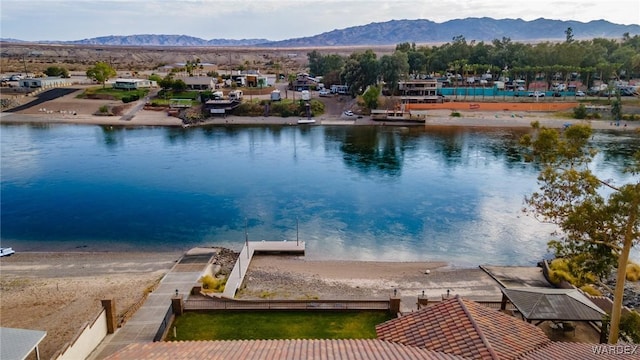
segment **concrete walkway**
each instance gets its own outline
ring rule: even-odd
[[[132,343],[141,342],[152,342],[171,304],[171,298],[176,295],[176,290],[187,299],[193,287],[203,274],[212,256],[216,253],[217,249],[209,249],[209,254],[198,253],[198,261],[189,261],[189,254],[185,255],[164,277],[157,288],[147,298],[144,303],[127,322],[112,335],[108,335],[88,358],[90,360],[102,359],[110,355]]]

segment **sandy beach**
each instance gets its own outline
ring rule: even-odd
[[[449,117],[450,111],[442,110],[434,110],[426,119],[424,123],[394,121],[394,122],[375,121],[366,116],[359,119],[346,119],[340,116],[321,116],[315,119],[316,123],[310,126],[324,125],[331,126],[337,125],[358,126],[393,126],[430,127],[483,127],[506,128],[530,128],[532,122],[537,121],[543,126],[551,128],[561,128],[568,124],[589,124],[593,129],[606,130],[631,131],[640,129],[640,122],[623,122],[619,127],[607,120],[582,120],[555,118],[547,113],[530,113],[520,114],[485,112],[463,112],[461,117]],[[129,127],[152,126],[185,127],[180,119],[170,116],[163,112],[147,110],[139,110],[131,120],[124,120],[118,116],[98,116],[80,113],[73,114],[56,112],[48,114],[40,113],[0,113],[0,124],[74,124]],[[230,126],[237,125],[270,125],[299,126],[297,122],[298,118],[229,116],[208,119],[196,125],[188,125],[194,127],[216,125]]]

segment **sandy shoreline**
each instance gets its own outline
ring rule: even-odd
[[[623,122],[619,127],[606,120],[582,120],[554,118],[547,113],[529,113],[519,114],[499,112],[462,112],[462,117],[452,117],[448,116],[449,111],[439,110],[426,117],[425,123],[372,121],[369,116],[358,119],[345,118],[338,116],[321,116],[316,118],[315,126],[320,125],[332,126],[336,125],[359,126],[400,126],[423,127],[479,127],[512,128],[530,128],[533,121],[538,121],[541,125],[552,128],[561,128],[568,124],[589,124],[593,129],[606,130],[618,130],[623,131],[640,129],[640,122]],[[131,120],[125,120],[118,116],[97,116],[84,113],[78,113],[74,115],[67,113],[54,113],[50,114],[36,113],[0,113],[0,124],[71,124],[131,127],[150,126],[185,127],[180,119],[166,115],[163,111],[139,110]],[[240,125],[267,125],[298,126],[296,117],[285,118],[277,117],[250,117],[228,116],[224,118],[211,118],[196,125],[189,125],[189,127],[197,127],[217,125],[227,126]]]

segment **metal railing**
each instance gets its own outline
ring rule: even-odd
[[[162,341],[167,328],[170,326],[173,315],[174,315],[172,306],[169,306],[169,307],[163,319],[163,320],[156,333],[153,340],[155,342]]]

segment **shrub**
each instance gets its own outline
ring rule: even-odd
[[[634,343],[640,343],[640,314],[634,311],[632,311],[623,315],[622,314],[620,325],[620,330],[628,336],[629,336]]]
[[[552,283],[556,285],[560,284],[563,280],[569,282],[573,279],[573,278],[568,271],[560,270],[550,270],[549,273],[549,279]]]
[[[454,111],[449,115],[452,117],[461,117],[461,114],[459,112],[455,111]]]
[[[627,266],[626,271],[626,280],[630,281],[635,282],[640,280],[640,265],[635,263],[630,262]]]
[[[206,276],[201,277],[199,281],[203,284],[203,289],[208,290],[212,292],[224,292],[224,290],[226,282],[226,278],[220,279],[212,277],[214,276],[208,275],[204,275]]]
[[[99,113],[104,114],[108,113],[109,111],[109,109],[107,105],[103,105],[99,107]]]
[[[583,105],[585,104],[580,104],[578,107],[574,108],[573,114],[574,112],[574,118],[579,119],[585,119],[587,116],[587,111],[585,106]]]
[[[602,293],[597,289],[590,285],[584,285],[579,289],[581,290],[587,294],[593,296],[602,296]]]
[[[550,268],[554,270],[562,270],[568,272],[569,272],[569,268],[567,260],[562,258],[557,258],[553,260],[552,260],[550,264]]]

